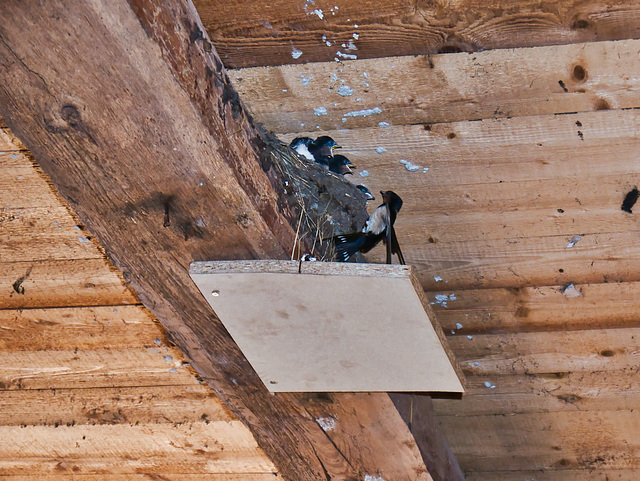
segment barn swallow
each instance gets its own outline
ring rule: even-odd
[[[359,184],[355,186],[365,194],[367,203],[368,202],[374,200],[375,200],[375,198],[371,192],[366,186],[362,184]]]
[[[386,264],[392,264],[392,254],[397,254],[401,264],[405,263],[394,229],[394,223],[403,203],[402,199],[394,191],[380,191],[384,202],[375,209],[366,222],[362,232],[335,236],[333,238],[336,250],[336,261],[341,262],[346,262],[357,252],[367,253],[382,240],[387,246]]]
[[[314,140],[313,140],[308,137],[298,137],[292,140],[290,147],[303,157],[309,160],[315,161],[326,165],[329,160],[323,160],[333,157],[333,150],[341,147],[329,136],[322,136]]]
[[[330,158],[326,160],[328,160],[327,164],[330,171],[342,175],[353,174],[351,169],[355,167],[350,160],[346,157],[338,154],[339,155],[334,155]]]

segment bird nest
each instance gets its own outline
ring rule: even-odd
[[[260,137],[264,144],[261,150],[262,167],[278,190],[281,202],[280,208],[288,214],[296,234],[291,253],[291,259],[299,259],[306,253],[318,260],[334,260],[334,244],[329,240],[336,235],[361,230],[367,218],[366,197],[357,187],[322,166],[302,158],[292,149],[281,141],[272,133],[261,130]]]

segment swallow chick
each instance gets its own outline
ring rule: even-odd
[[[353,173],[351,169],[356,167],[349,159],[343,155],[338,154],[328,159],[327,164],[330,171],[340,175],[352,175]]]
[[[336,261],[341,262],[346,262],[357,252],[367,253],[382,240],[387,246],[386,264],[392,264],[392,254],[397,254],[401,264],[405,263],[394,229],[394,224],[403,203],[402,199],[393,191],[380,191],[384,202],[374,210],[366,222],[362,232],[340,235],[333,237],[336,253]]]
[[[375,200],[375,198],[371,192],[366,186],[362,184],[359,184],[355,186],[365,194],[367,203],[368,202],[374,200]]]
[[[327,165],[328,161],[327,159],[333,158],[333,150],[341,147],[329,136],[322,136],[314,140],[308,137],[298,137],[292,140],[290,147],[296,151],[300,155],[308,160],[315,161]]]

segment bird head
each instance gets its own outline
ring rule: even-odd
[[[329,169],[333,172],[343,175],[352,174],[351,168],[356,168],[349,159],[342,155],[338,154],[333,156],[332,160],[329,163]]]
[[[375,200],[375,198],[371,192],[365,185],[361,184],[360,184],[356,186],[356,187],[365,194],[367,202],[374,200]]]
[[[333,156],[333,151],[336,149],[341,148],[331,137],[327,136],[322,136],[317,138],[314,142],[315,146],[320,150],[321,155],[330,157]]]
[[[402,199],[395,192],[388,190],[390,191],[380,191],[383,199],[383,203],[389,206],[389,208],[398,213],[403,204]]]

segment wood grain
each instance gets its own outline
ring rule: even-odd
[[[0,468],[4,474],[37,476],[41,474],[126,474],[145,473],[150,476],[165,473],[188,474],[209,473],[239,473],[274,472],[274,465],[265,458],[248,430],[244,430],[244,438],[236,427],[241,421],[194,422],[182,424],[57,426],[30,426],[24,427],[0,426],[0,433],[5,440],[0,456]],[[113,463],[112,456],[127,451],[129,456]],[[126,441],[134,439],[135,443]]]
[[[330,62],[230,70],[230,75],[241,96],[257,119],[275,132],[288,133],[315,129],[332,130],[374,127],[382,121],[395,125],[445,123],[459,121],[639,107],[637,81],[640,69],[634,61],[640,49],[640,40],[615,41],[487,51],[482,52],[410,57],[379,58],[342,63]],[[346,113],[378,108],[380,112],[369,115],[351,116]],[[321,106],[327,113],[319,116],[313,110]]]
[[[636,282],[585,284],[574,283],[574,287],[579,296],[569,298],[563,291],[573,280],[568,274],[562,285],[470,290],[445,290],[428,292],[436,317],[448,334],[452,330],[462,336],[479,334],[548,331],[563,331],[589,329],[611,329],[638,326],[637,314],[639,308],[640,284]],[[447,296],[446,306],[434,296]],[[443,288],[448,284],[444,281],[436,281]],[[455,297],[454,301],[448,298],[451,294]]]
[[[3,120],[0,120],[0,153],[9,152],[15,153],[19,151],[25,150],[26,148],[12,132],[11,130],[6,127]]]
[[[588,470],[622,469],[637,470],[640,459],[636,456],[637,442],[634,434],[638,427],[637,414],[631,411],[584,412],[576,410],[549,414],[542,416],[538,414],[516,414],[509,416],[476,416],[474,424],[479,429],[450,441],[464,471],[466,463],[472,463],[475,472],[490,471],[514,471],[527,464],[532,469],[583,469]],[[468,423],[465,417],[442,417],[441,421],[444,432],[457,431]],[[596,445],[588,440],[594,435],[599,441]]]
[[[478,335],[470,339],[462,335],[450,335],[448,340],[463,369],[476,375],[529,374],[555,372],[560,365],[569,372],[578,372],[623,371],[632,369],[637,363],[637,357],[640,352],[640,328],[617,329],[611,329],[571,331]]]
[[[5,390],[46,389],[53,387],[58,388],[77,388],[130,387],[140,385],[154,386],[197,383],[190,370],[176,354],[166,346],[120,349],[52,351],[19,351],[5,352],[0,359],[0,389]]]
[[[0,225],[2,229],[3,241],[0,245],[0,262],[5,263],[27,261],[37,261],[99,258],[103,256],[91,235],[79,226],[68,213],[65,207],[52,207],[44,206],[31,208],[14,208],[8,207],[0,208]]]
[[[104,256],[97,245],[74,217],[66,206],[62,204],[49,179],[35,164],[28,151],[0,152],[0,226],[2,230],[3,241],[0,245],[0,262],[8,262],[98,258]],[[10,137],[10,131],[4,128],[5,136]]]
[[[426,465],[434,481],[446,481],[465,480],[461,470],[452,453],[442,431],[430,396],[411,393],[391,393],[390,396],[398,410],[407,424],[419,447]],[[444,439],[440,442],[433,440]]]
[[[460,400],[434,399],[434,405],[439,416],[453,416],[468,417],[471,424],[474,416],[479,415],[500,415],[509,416],[520,413],[538,413],[541,417],[550,412],[569,411],[573,412],[577,410],[598,412],[605,411],[626,411],[634,409],[640,401],[640,392],[632,387],[625,389],[621,386],[616,386],[612,384],[604,388],[592,384],[584,385],[578,393],[570,387],[559,384],[556,389],[550,392],[543,389],[528,393],[521,393],[501,394],[480,385],[473,393],[468,393]],[[615,377],[621,373],[606,373],[611,377]],[[494,378],[494,381],[501,382]]]
[[[111,302],[118,299],[138,303],[124,284],[122,277],[104,258],[98,245],[82,227],[27,152],[12,150],[18,143],[11,132],[4,129],[0,141],[11,140],[11,146],[0,145],[10,151],[10,155],[0,154],[1,202],[4,206],[1,217],[0,264],[5,275],[22,266],[39,264],[11,284],[14,294],[23,298],[19,309],[0,309],[0,346],[2,363],[7,367],[0,392],[0,425],[14,440],[31,428],[40,428],[31,447],[42,440],[48,444],[35,458],[12,453],[6,442],[0,450],[0,469],[5,479],[78,479],[78,473],[84,470],[94,479],[98,469],[100,479],[134,480],[149,476],[173,479],[257,480],[275,477],[271,463],[260,450],[248,455],[244,447],[251,434],[194,375],[177,349],[168,345],[164,331],[148,312],[138,304],[85,307],[77,307],[78,302]],[[226,456],[212,456],[204,450],[179,450],[185,438],[184,426],[207,424],[223,422],[227,442],[220,449],[226,449]],[[141,470],[131,462],[140,452],[138,442],[153,439],[168,448],[178,443],[178,453],[170,453],[171,463],[146,459]],[[81,452],[79,442],[87,441],[86,425],[112,425],[110,444],[105,452],[91,447],[91,453]],[[268,465],[269,471],[262,474],[205,474],[222,469],[230,471],[259,470]],[[34,306],[51,300],[69,307],[42,309]],[[64,437],[47,434],[63,426],[68,430]],[[180,465],[180,471],[192,471],[191,475],[171,474]],[[74,452],[67,458],[58,455],[66,449]],[[33,272],[36,283],[30,285],[27,280]],[[119,471],[133,472],[125,475],[109,474]],[[18,436],[11,436],[15,429],[21,430]],[[169,430],[165,426],[180,426]]]
[[[339,51],[363,58],[432,54],[438,52],[474,51],[484,49],[522,47],[639,37],[634,20],[638,13],[638,5],[634,2],[567,1],[560,4],[546,0],[512,2],[504,0],[486,2],[467,0],[454,3],[397,1],[387,0],[380,2],[317,1],[301,4],[278,1],[267,4],[259,2],[217,2],[209,0],[196,0],[195,3],[215,46],[228,68],[322,61],[333,61]],[[351,40],[358,50],[347,50],[341,46]],[[302,52],[298,59],[292,58],[293,48]],[[322,18],[314,10],[321,11]]]
[[[12,391],[1,391],[0,396],[0,426],[63,426],[106,424],[160,424],[164,423],[181,424],[197,421],[232,421],[237,419],[225,409],[217,398],[206,385],[190,383],[163,386],[143,385],[130,387],[76,388],[27,389]]]
[[[525,374],[516,374],[504,373],[500,375],[484,376],[467,376],[468,388],[471,393],[497,394],[542,394],[546,392],[554,393],[558,391],[562,394],[566,393],[569,397],[573,394],[582,397],[591,397],[596,396],[600,393],[623,393],[628,391],[635,392],[633,384],[637,382],[639,375],[634,371],[586,371],[575,373],[564,369],[560,364],[555,372],[547,373],[538,373],[533,376]]]
[[[534,479],[540,481],[581,481],[588,479],[591,481],[609,481],[613,479],[621,481],[633,481],[637,479],[640,474],[640,470],[636,469],[621,470],[613,469],[590,469],[585,471],[585,469],[559,469],[550,469],[530,471],[515,470],[510,472],[506,471],[499,472],[495,471],[489,471],[474,473],[469,473],[466,477],[466,481],[483,481],[489,479],[493,481],[520,481],[523,479]]]
[[[101,349],[137,347],[157,347],[165,342],[165,333],[147,310],[138,305],[115,305],[109,306],[52,308],[46,309],[33,308],[16,310],[0,310],[0,327],[2,334],[0,341],[0,351],[36,351],[86,349]]]
[[[51,307],[89,306],[135,304],[139,302],[129,288],[123,285],[121,274],[111,267],[104,258],[90,258],[59,261],[16,262],[3,264],[0,270],[0,309],[13,309]]]
[[[371,438],[371,432],[382,433],[381,437],[376,435],[369,449],[373,451],[384,450],[385,438],[390,436],[394,437],[396,442],[410,446],[410,451],[403,452],[397,468],[393,471],[388,469],[380,473],[364,472],[364,476],[374,477],[379,474],[386,479],[404,479],[403,468],[409,468],[415,475],[415,479],[421,481],[433,481],[440,478],[433,477],[425,467],[412,434],[405,424],[402,430],[398,430],[397,421],[402,419],[393,404],[388,405],[387,409],[380,411],[379,407],[379,398],[387,398],[386,393],[329,393],[331,394],[303,395],[309,400],[306,406],[309,413],[328,435],[336,434],[335,440],[341,452],[350,450],[345,434]],[[359,464],[365,461],[367,453],[363,452],[351,452],[351,461]],[[437,460],[443,463],[447,462],[449,458]],[[432,464],[431,471],[437,471],[436,466]],[[334,400],[338,401],[338,405],[334,405]],[[444,439],[439,442],[447,443]]]
[[[174,473],[165,473],[161,474],[163,480],[170,481],[271,481],[283,479],[276,474],[271,472],[259,473],[217,473],[213,474],[207,473],[190,474]],[[94,481],[97,475],[89,474],[59,474],[57,471],[56,474],[39,474],[37,479],[45,481]],[[131,473],[127,474],[118,474],[100,473],[100,479],[106,481],[148,481],[150,475],[146,474]],[[5,480],[10,481],[32,481],[34,476],[28,475],[10,475],[4,476]],[[159,476],[153,474],[151,476]]]

